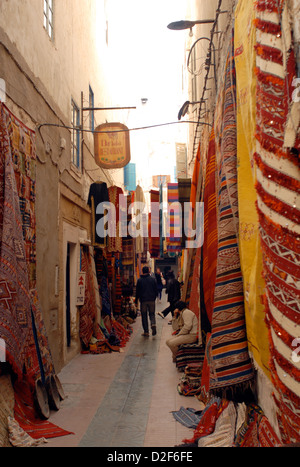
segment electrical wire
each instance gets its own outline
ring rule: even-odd
[[[206,122],[192,121],[186,120],[188,121],[178,121],[152,125],[128,129],[112,130],[106,130],[101,131],[85,129],[80,127],[76,127],[68,126],[60,124],[48,123],[37,124],[37,128],[40,133],[41,128],[46,127],[55,127],[62,128],[74,131],[81,131],[87,133],[91,133],[95,134],[102,133],[119,133],[130,132],[134,131],[143,130],[159,127],[178,124],[183,123],[193,124],[197,124],[210,125]]]

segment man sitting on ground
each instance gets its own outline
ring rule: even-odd
[[[197,342],[198,338],[198,320],[196,315],[192,311],[188,309],[186,303],[182,301],[178,301],[176,304],[176,307],[174,311],[174,316],[172,320],[172,326],[176,334],[166,341],[166,343],[172,352],[173,362],[177,361],[176,360],[176,356],[179,346],[183,344],[191,344]]]

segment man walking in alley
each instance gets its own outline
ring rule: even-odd
[[[180,284],[178,280],[176,279],[173,271],[170,271],[168,275],[167,285],[166,287],[166,291],[168,298],[169,306],[161,312],[158,312],[158,315],[162,317],[163,319],[170,313],[171,313],[173,318],[176,303],[180,300],[181,296]]]
[[[158,293],[157,283],[155,277],[151,276],[148,267],[144,266],[142,270],[143,273],[137,282],[136,289],[136,305],[139,299],[140,304],[142,323],[143,329],[144,331],[142,335],[145,337],[149,337],[149,330],[148,313],[151,326],[152,333],[153,337],[156,333],[155,304]]]

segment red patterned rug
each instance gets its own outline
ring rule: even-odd
[[[256,4],[257,12],[256,26],[257,30],[256,58],[257,90],[257,148],[255,156],[257,180],[256,186],[261,242],[263,253],[263,272],[266,283],[266,321],[269,331],[269,340],[271,356],[270,363],[271,376],[274,387],[274,397],[281,436],[285,445],[300,441],[300,370],[298,360],[293,358],[293,351],[297,349],[294,344],[300,336],[300,292],[299,288],[300,272],[300,208],[300,177],[299,140],[295,140],[293,147],[285,147],[285,133],[293,104],[292,95],[294,90],[293,80],[296,75],[296,64],[294,55],[292,35],[288,18],[288,1],[260,0]]]
[[[3,107],[0,102],[0,189],[3,202],[0,208],[2,222],[1,226],[0,273],[0,337],[6,342],[7,359],[18,376],[22,377],[24,367],[29,346],[34,344],[32,328],[28,270],[27,267],[25,246],[23,237],[22,220],[20,210],[19,201],[12,159],[9,137]]]
[[[48,421],[41,420],[36,413],[34,406],[34,398],[31,390],[27,384],[21,382],[14,385],[15,397],[15,406],[14,411],[16,420],[22,429],[34,439],[46,438],[47,439],[74,434],[74,433],[67,431]]]

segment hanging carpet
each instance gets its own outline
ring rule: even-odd
[[[115,209],[115,226],[114,235],[108,235],[108,252],[122,252],[122,243],[121,228],[120,209],[122,209],[122,203],[120,203],[120,197],[123,196],[123,190],[117,186],[113,186],[108,188],[108,193],[110,204],[111,202]]]
[[[130,225],[132,221],[132,214],[130,210],[130,207],[132,203],[132,197],[131,195],[127,195],[126,200],[127,198],[127,237],[123,237],[122,240],[122,265],[125,266],[132,266],[134,265],[135,257],[135,240],[130,234]]]
[[[217,222],[216,191],[216,170],[215,147],[215,139],[214,130],[212,130],[208,150],[208,155],[206,169],[203,198],[204,206],[204,239],[202,251],[203,259],[203,274],[202,274],[205,308],[206,314],[210,324],[212,320],[216,274],[218,237]]]
[[[241,385],[246,388],[251,384],[254,374],[248,351],[244,307],[243,282],[240,264],[238,239],[237,169],[236,134],[235,79],[235,73],[233,57],[233,44],[230,40],[223,80],[217,102],[215,130],[216,138],[216,157],[217,179],[216,183],[217,201],[218,249],[213,313],[212,317],[211,336],[206,345],[206,354],[209,371],[209,391],[222,394],[222,397],[232,397],[235,391],[239,391]]]
[[[262,273],[262,252],[260,243],[259,222],[256,207],[257,194],[255,188],[255,170],[254,166],[256,113],[256,99],[255,54],[256,29],[254,21],[255,15],[255,9],[252,2],[247,2],[240,0],[235,11],[235,63],[237,82],[237,139],[239,220],[239,243],[241,266],[244,284],[244,300],[247,329],[247,336],[249,349],[256,363],[270,379],[269,360],[270,356],[267,327],[265,323],[264,295],[265,289],[265,283]]]
[[[284,444],[300,442],[300,365],[295,354],[300,333],[300,290],[299,286],[300,276],[300,174],[299,141],[295,141],[295,148],[285,148],[284,143],[286,125],[293,103],[292,95],[294,90],[293,81],[296,74],[296,67],[288,11],[289,1],[265,1],[259,0],[256,5],[256,13],[257,41],[256,46],[257,102],[256,155],[255,153],[257,204],[260,233],[263,256],[263,271],[266,284],[265,309],[267,326],[269,330],[270,362],[271,377],[274,387],[274,398],[281,437]]]
[[[87,248],[82,248],[81,253],[82,257],[81,262],[81,271],[86,274],[85,287],[85,298],[83,306],[79,307],[79,335],[82,343],[84,347],[88,347],[94,330],[95,322],[96,318],[97,308],[94,285],[93,280],[93,274],[91,261],[91,257]]]
[[[149,251],[152,258],[158,258],[160,255],[160,219],[159,210],[160,194],[158,190],[151,190],[150,193],[151,211],[148,216],[148,229],[149,247]]]
[[[0,269],[0,336],[6,343],[7,360],[11,365],[18,377],[22,377],[29,346],[34,344],[31,317],[31,308],[29,288],[29,281],[23,235],[22,221],[11,153],[9,137],[5,120],[3,105],[0,102],[0,188],[1,192],[0,197],[3,201],[0,207],[1,224]]]
[[[179,201],[178,183],[170,183],[167,185],[168,193],[168,218],[169,232],[168,229],[166,233],[167,245],[167,249],[168,253],[172,253],[181,252],[182,222],[182,216],[180,215],[181,205]]]

